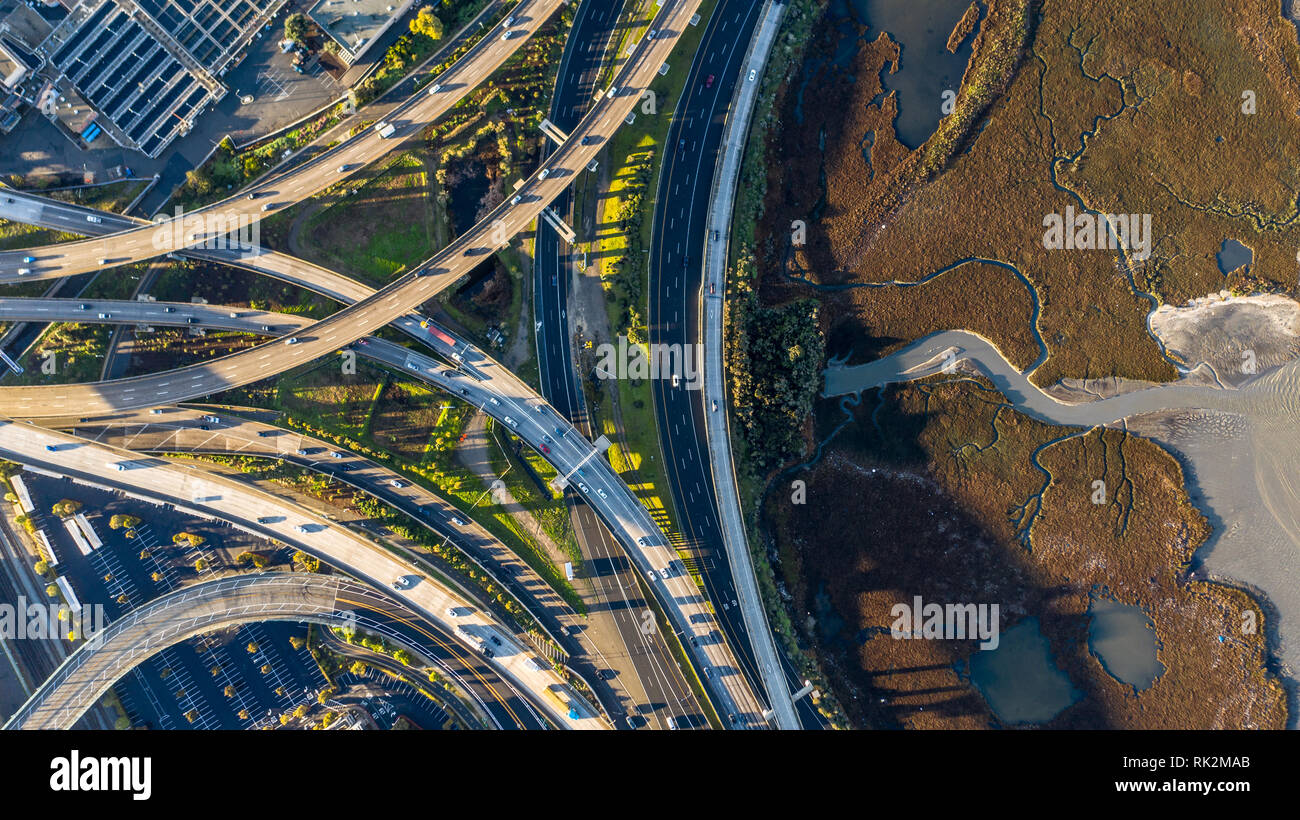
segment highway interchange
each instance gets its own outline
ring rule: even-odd
[[[109,305],[61,300],[7,300],[0,304],[0,318],[67,321],[176,323],[192,318],[207,328],[230,326],[265,335],[292,335],[210,363],[147,376],[81,385],[0,388],[0,412],[15,418],[91,417],[189,400],[262,379],[356,343],[354,350],[408,370],[482,407],[535,448],[552,439],[548,458],[562,474],[582,468],[573,481],[589,507],[619,539],[641,580],[659,599],[692,662],[711,673],[714,706],[735,727],[765,726],[758,679],[742,673],[753,668],[746,634],[729,619],[725,636],[714,629],[711,608],[685,573],[675,570],[676,553],[642,506],[569,419],[578,417],[572,378],[543,378],[544,390],[566,409],[561,415],[510,372],[467,344],[456,349],[464,361],[458,369],[366,335],[392,322],[448,359],[452,352],[421,331],[413,309],[475,267],[483,255],[499,248],[567,190],[632,108],[700,3],[665,2],[655,22],[659,36],[638,41],[607,92],[593,96],[591,110],[570,127],[567,139],[508,201],[420,267],[376,292],[338,275],[278,254],[255,254],[241,264],[298,282],[351,304],[319,323],[218,307],[140,302]],[[18,257],[40,254],[28,277],[46,279],[96,269],[106,257],[116,263],[158,255],[149,227],[130,227],[116,219],[107,237],[0,255],[0,280],[22,265]],[[339,166],[351,172],[396,146],[368,129],[307,163],[252,187],[295,202],[340,181]],[[439,78],[440,93],[417,95],[388,118],[399,125],[429,122],[449,108],[454,96],[480,82],[527,38],[503,40],[491,34]],[[515,17],[531,34],[559,4],[555,2],[523,2]],[[29,221],[51,224],[85,215],[36,202],[40,214],[26,213]],[[255,220],[267,199],[248,199],[242,194],[219,205]],[[588,93],[595,66],[581,58],[564,77],[577,72],[576,93]],[[549,313],[539,285],[541,316],[558,317],[563,341],[563,288],[557,286]],[[13,208],[33,208],[31,199],[5,202],[7,218]],[[743,48],[725,49],[728,68],[736,65]],[[705,575],[713,597],[727,578]],[[565,345],[564,366],[553,370],[573,376]],[[196,256],[221,255],[222,251],[186,251]],[[675,262],[670,253],[658,261],[658,268]],[[99,224],[81,224],[80,233],[91,233]],[[556,113],[575,114],[572,102]],[[756,15],[747,15],[743,23],[751,29]],[[691,477],[673,476],[676,488]]]

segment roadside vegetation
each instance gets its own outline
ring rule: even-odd
[[[533,568],[578,612],[585,611],[579,596],[534,538],[502,506],[495,504],[487,486],[455,457],[464,426],[475,409],[451,396],[359,358],[355,374],[342,374],[338,361],[322,361],[291,371],[270,382],[261,382],[215,397],[219,403],[280,410],[284,425],[353,451],[419,481],[489,531]]]

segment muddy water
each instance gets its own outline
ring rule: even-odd
[[[1185,382],[1157,385],[1087,403],[1066,404],[1044,393],[1017,370],[987,340],[965,331],[942,331],[884,358],[864,365],[828,367],[823,396],[853,395],[876,386],[940,373],[955,360],[967,360],[992,381],[1019,411],[1052,425],[1122,427],[1155,440],[1177,455],[1184,468],[1192,501],[1209,519],[1214,533],[1196,555],[1197,566],[1210,575],[1238,582],[1267,596],[1277,613],[1276,649],[1291,678],[1300,667],[1300,466],[1300,359],[1288,362],[1232,389]]]
[[[1082,693],[1072,686],[1067,675],[1057,666],[1051,655],[1049,641],[1041,634],[1037,619],[1031,617],[1023,620],[1002,635],[997,650],[975,652],[969,664],[970,678],[1000,720],[1008,724],[1042,723],[1049,720],[1081,697]]]
[[[898,114],[895,125],[896,136],[901,143],[912,149],[919,147],[934,133],[942,116],[943,93],[948,90],[957,92],[970,55],[973,36],[968,37],[956,54],[948,52],[946,46],[949,35],[970,4],[970,0],[850,0],[854,16],[870,27],[866,38],[873,39],[883,30],[901,45],[899,68],[894,74],[882,70],[881,76],[886,92],[893,91],[898,94]]]
[[[1140,607],[1102,598],[1095,598],[1090,605],[1089,646],[1106,671],[1116,680],[1130,685],[1139,691],[1149,688],[1164,671],[1164,665],[1157,659],[1158,642],[1154,627],[1150,619]]]

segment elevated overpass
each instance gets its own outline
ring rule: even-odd
[[[495,671],[525,692],[556,725],[572,728],[609,728],[603,720],[548,667],[534,668],[531,652],[514,641],[513,631],[493,619],[490,614],[458,597],[434,578],[428,578],[393,553],[312,512],[231,479],[24,423],[0,420],[0,457],[85,480],[100,486],[123,489],[148,500],[176,505],[196,515],[216,518],[261,537],[274,539],[316,556],[353,577],[386,590],[395,578],[406,578],[410,584],[404,589],[385,592],[444,633],[467,634],[476,641],[492,638],[496,654],[489,662]],[[577,720],[560,713],[546,691],[562,691],[580,712]]]

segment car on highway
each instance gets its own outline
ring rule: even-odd
[[[221,419],[214,415],[208,415],[203,417],[203,420],[212,423],[220,423]]]
[[[80,303],[82,304],[79,304],[78,309],[83,311],[91,309],[89,305],[84,303]]]
[[[649,536],[643,536],[639,537],[637,543],[642,546],[650,546],[650,540]]]
[[[673,717],[666,717],[666,722],[670,730],[677,730],[677,725]]]
[[[489,397],[489,402],[494,405],[498,405],[501,403],[500,402],[497,398],[493,397]]]
[[[502,418],[507,424],[513,428],[518,428],[518,424],[511,416],[506,416]]]
[[[18,276],[26,275],[30,273],[30,269],[26,268],[21,268],[17,269]]]
[[[346,163],[338,166],[338,173],[342,174],[347,172],[353,165]]]
[[[102,223],[102,218],[98,216],[94,215],[87,215],[86,218],[87,221],[93,223]]]
[[[299,339],[296,337],[291,337],[285,340],[285,345],[294,345],[299,343]]]
[[[672,386],[675,389],[680,387],[680,374],[674,373],[671,380]]]
[[[409,485],[405,481],[395,478],[389,481],[390,485],[395,488],[404,488]]]
[[[22,261],[25,263],[32,263],[36,261],[36,257],[28,255],[30,256],[24,256]]]
[[[330,452],[330,456],[335,459],[340,459],[344,458],[344,454],[340,452]]]
[[[429,88],[428,94],[432,95],[436,94],[440,92],[442,88],[441,84],[435,83]]]
[[[590,135],[588,135],[581,138],[580,144],[584,146],[589,145],[593,143],[595,138]]]
[[[399,576],[392,581],[392,587],[396,590],[404,590],[409,588],[412,586],[412,582],[410,578],[406,576]]]
[[[162,408],[153,408],[148,412],[152,415],[160,415],[164,412]]]
[[[757,73],[756,69],[751,69],[748,75],[748,81],[752,82],[756,81]]]
[[[539,179],[546,179],[550,172],[550,168],[545,168],[541,170],[539,175]]]
[[[185,320],[187,324],[193,324],[200,323],[199,319],[191,316],[186,318]]]
[[[600,498],[607,501],[609,497],[606,491],[602,488],[596,488],[596,493]]]
[[[715,80],[715,75],[711,74],[707,76],[705,84],[705,88],[711,88]]]
[[[712,400],[711,401],[711,410],[713,411],[717,411],[718,407],[718,403],[717,403],[716,399]]]
[[[585,494],[589,493],[589,489],[585,483],[579,482],[578,484],[578,488],[581,493]]]
[[[495,635],[490,635],[490,639],[493,644],[497,646],[501,646],[502,644],[500,638]]]
[[[58,447],[56,445],[48,444],[45,446],[45,450],[48,451],[53,452],[58,450]]]
[[[540,447],[540,451],[544,454],[550,454],[550,448],[545,444],[541,444]]]
[[[277,207],[278,203],[273,202],[269,202],[261,205],[261,210],[265,212],[272,210]]]
[[[111,318],[111,314],[102,312],[98,314],[98,319],[107,319]]]
[[[445,611],[447,616],[453,618],[461,616],[461,607],[447,607]]]
[[[513,36],[514,32],[513,30],[506,30],[502,35],[500,39],[504,41],[504,40],[508,40]]]
[[[503,25],[504,27],[508,28],[514,25],[516,19],[514,15],[510,15],[504,20]]]
[[[307,533],[308,531],[305,525],[299,524],[294,526],[294,530],[299,533]]]
[[[454,525],[459,526],[466,526],[465,521],[456,516],[449,517],[449,522]]]
[[[648,31],[646,38],[648,40],[654,40],[658,34],[658,30],[653,28]]]
[[[662,579],[667,580],[670,576],[667,568],[660,568],[658,571]]]
[[[308,454],[308,450],[300,448],[296,450],[296,455],[304,456]]]
[[[511,200],[511,205],[518,205],[522,200],[522,195],[515,195]]]
[[[265,195],[270,192],[258,191],[247,193],[246,198],[249,200],[253,200]]]
[[[175,312],[175,308],[174,308],[170,306],[164,306],[163,308],[163,312],[166,313],[171,313]]]

